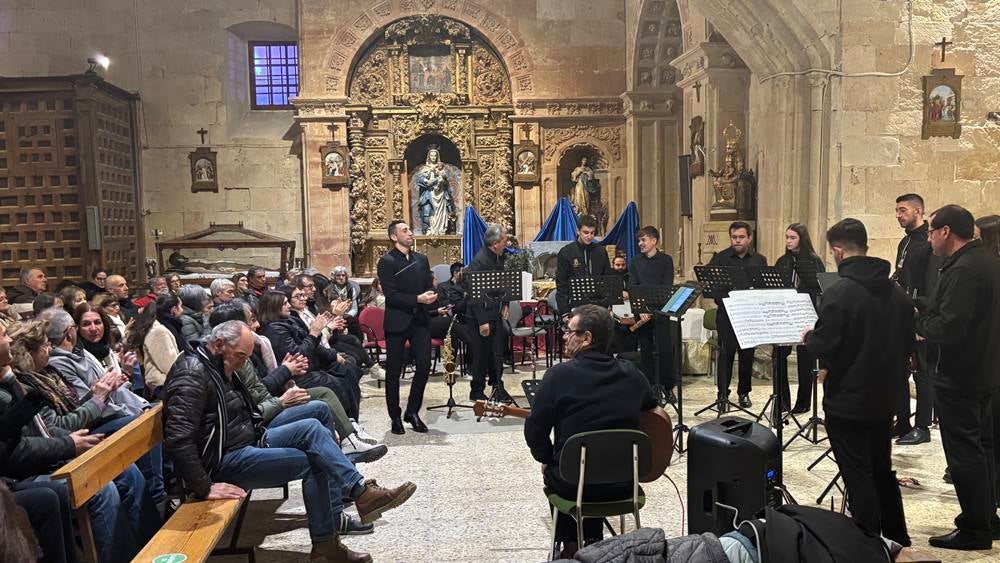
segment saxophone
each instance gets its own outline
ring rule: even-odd
[[[444,371],[444,380],[447,385],[452,386],[456,381],[456,375],[455,371],[456,367],[452,338],[452,330],[456,319],[454,315],[451,321],[443,343],[441,347],[441,355]]]

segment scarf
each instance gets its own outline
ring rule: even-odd
[[[36,390],[43,395],[47,404],[59,416],[66,415],[79,407],[80,403],[73,390],[69,388],[58,374],[49,367],[37,372],[19,372],[15,374],[18,381],[23,384]]]
[[[180,319],[169,315],[157,313],[157,321],[161,323],[164,327],[168,329],[174,337],[179,351],[192,351],[191,347],[182,334],[182,323]]]
[[[96,358],[103,363],[111,352],[110,347],[106,342],[107,338],[105,338],[98,342],[91,342],[81,336],[78,339],[78,343],[81,344],[82,348],[91,353]]]

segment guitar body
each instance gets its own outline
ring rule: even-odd
[[[649,437],[652,448],[650,471],[640,477],[639,481],[645,483],[654,481],[663,475],[670,463],[673,451],[673,431],[671,419],[664,409],[658,407],[649,411],[645,411],[640,414],[639,429]],[[505,418],[509,416],[525,419],[530,415],[531,410],[498,403],[494,403],[478,400],[473,407],[474,413],[477,417]]]

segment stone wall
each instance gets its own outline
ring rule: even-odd
[[[153,257],[154,230],[159,229],[163,240],[205,228],[212,222],[227,223],[243,222],[246,227],[297,240],[297,255],[301,256],[302,225],[300,165],[289,130],[293,127],[292,111],[249,111],[248,99],[247,40],[297,40],[295,2],[275,0],[220,0],[209,3],[158,2],[151,0],[105,0],[85,3],[73,0],[12,0],[0,12],[0,75],[29,76],[72,74],[87,70],[86,58],[100,52],[111,58],[110,68],[102,73],[110,83],[141,94],[143,122],[140,126],[143,209],[147,209],[145,238],[148,256]],[[197,130],[207,129],[206,143],[218,152],[219,193],[191,193],[188,153],[201,143]],[[277,267],[278,252],[262,251],[259,255],[249,252],[226,254]],[[190,253],[194,256],[222,259],[220,252]]]
[[[923,195],[929,211],[948,203],[962,204],[976,215],[1000,212],[1000,124],[986,120],[987,112],[1000,110],[1000,3],[985,1],[913,0],[913,40],[916,46],[912,65],[906,67],[910,48],[905,1],[847,0],[843,3],[843,70],[847,72],[895,72],[906,69],[900,76],[888,78],[845,78],[839,80],[839,164],[835,170],[841,177],[838,191],[830,191],[830,219],[852,216],[862,219],[869,226],[873,253],[892,260],[901,232],[893,215],[894,197],[910,191]],[[960,139],[937,137],[921,140],[922,106],[922,77],[937,68],[956,68],[956,74],[963,75],[961,116],[962,132]],[[944,37],[953,42],[942,64],[940,48],[932,46]]]

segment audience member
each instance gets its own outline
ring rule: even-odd
[[[19,314],[14,309],[10,303],[5,289],[0,286],[0,325],[4,328],[9,328],[12,324],[21,320]]]
[[[236,273],[230,278],[234,285],[234,294],[236,298],[243,299],[253,306],[253,303],[248,299],[249,293],[249,285],[247,275],[243,273]]]
[[[182,337],[190,343],[204,342],[209,332],[208,319],[214,304],[208,292],[200,286],[188,284],[181,287],[178,295],[182,303],[181,326]]]
[[[58,292],[63,304],[63,309],[70,314],[81,304],[86,302],[86,294],[84,290],[75,285],[68,285]]]
[[[214,303],[218,305],[232,301],[236,296],[235,285],[231,279],[219,278],[212,281],[210,288],[211,296]]]
[[[125,321],[121,318],[120,311],[120,304],[114,296],[106,293],[100,293],[93,300],[94,304],[102,309],[108,317],[118,332],[117,341],[123,341],[127,328]]]
[[[143,296],[134,299],[133,302],[140,310],[144,308],[149,304],[155,302],[156,298],[161,294],[170,291],[165,277],[154,277],[150,282],[150,292]]]
[[[167,289],[171,294],[177,295],[182,285],[182,281],[180,275],[174,272],[165,275],[165,279],[167,283]]]
[[[107,270],[96,268],[92,271],[91,279],[80,284],[80,286],[86,293],[88,301],[89,300],[93,299],[97,294],[106,292],[106,283],[108,276]]]
[[[54,293],[44,292],[37,295],[32,303],[31,309],[33,317],[37,317],[42,312],[48,309],[53,308],[63,309],[64,303],[61,297]]]
[[[258,266],[252,266],[248,271],[246,275],[248,285],[245,291],[247,299],[254,309],[258,308],[257,304],[259,300],[267,290],[266,275],[266,270]]]
[[[26,304],[31,304],[40,293],[47,292],[48,280],[44,271],[38,268],[22,268],[20,275],[20,285],[12,289],[8,292],[8,296],[10,303],[15,305]]]
[[[278,486],[294,479],[303,479],[303,494],[313,547],[310,557],[341,561],[371,561],[369,556],[352,552],[341,543],[338,532],[343,497],[352,499],[364,525],[373,521],[385,511],[404,503],[417,488],[413,483],[406,483],[394,489],[381,488],[374,480],[366,480],[347,459],[333,440],[330,431],[314,419],[299,420],[268,430],[266,441],[255,409],[247,403],[247,395],[240,379],[233,374],[252,355],[253,339],[248,327],[240,321],[229,321],[214,327],[208,345],[183,354],[168,374],[164,405],[164,440],[179,477],[198,499],[244,498],[246,489]],[[219,421],[218,409],[224,409],[225,416]]]
[[[129,290],[127,282],[123,276],[117,275],[110,275],[107,280],[106,285],[109,293],[115,297],[119,302],[120,308],[119,314],[126,324],[139,314],[139,307],[134,304],[130,299]]]
[[[361,308],[371,306],[383,309],[385,308],[385,297],[381,289],[381,285],[377,277],[374,278],[370,287],[361,302]]]
[[[171,293],[158,296],[156,302],[145,309],[135,321],[127,334],[124,349],[136,352],[142,359],[144,381],[148,396],[160,398],[161,389],[167,374],[182,350],[190,349],[188,342],[182,337],[180,316],[182,308],[179,298]]]

